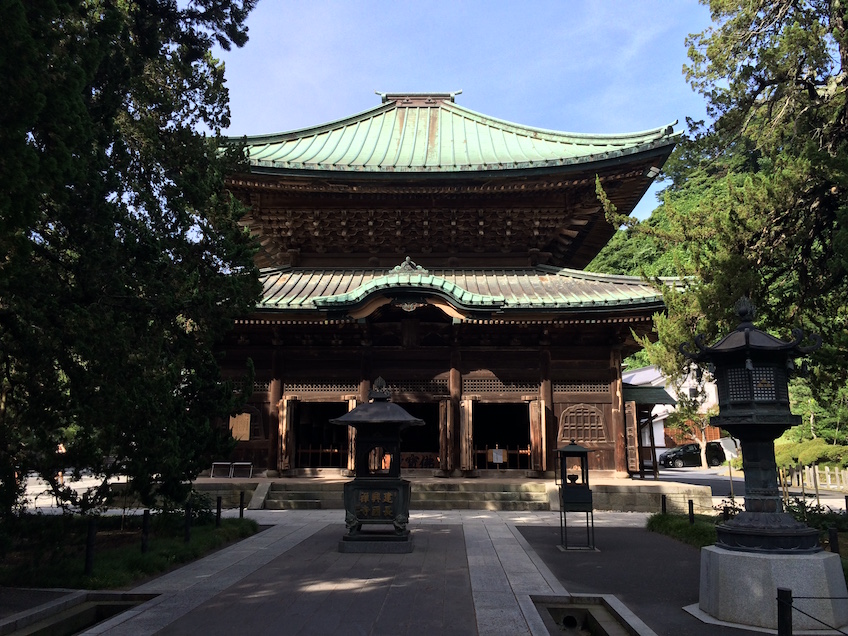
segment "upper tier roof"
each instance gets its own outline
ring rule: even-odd
[[[671,125],[636,133],[612,135],[578,134],[539,129],[512,123],[477,113],[454,103],[454,93],[430,94],[408,94],[383,94],[381,105],[350,117],[321,125],[283,133],[247,137],[247,152],[253,172],[287,173],[309,171],[326,171],[367,173],[404,173],[410,176],[420,173],[465,173],[483,171],[546,168],[569,166],[608,160],[673,145],[680,133],[675,133]]]

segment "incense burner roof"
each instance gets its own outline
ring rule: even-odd
[[[667,147],[669,152],[679,136],[670,125],[636,133],[613,135],[567,133],[524,126],[477,113],[454,103],[454,93],[436,94],[382,94],[382,105],[349,117],[320,125],[284,133],[246,137],[248,158],[253,173],[274,173],[334,172],[370,174],[445,174],[555,168],[616,159]]]

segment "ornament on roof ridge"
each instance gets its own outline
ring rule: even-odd
[[[416,273],[425,274],[430,273],[426,269],[418,265],[407,256],[403,262],[399,265],[394,267],[391,271],[394,273]]]
[[[391,390],[387,385],[384,379],[380,376],[375,381],[369,393],[369,398],[375,401],[388,401],[391,396]]]
[[[756,309],[754,304],[748,297],[743,295],[734,305],[734,311],[742,323],[753,323],[756,315]]]

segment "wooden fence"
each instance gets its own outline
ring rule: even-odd
[[[805,494],[816,495],[823,491],[848,493],[848,469],[844,468],[821,467],[816,465],[810,466],[799,466],[787,469],[783,468],[779,469],[779,477],[784,499],[790,496],[789,490],[791,487],[795,493],[799,487]]]

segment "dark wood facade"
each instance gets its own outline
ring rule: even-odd
[[[595,195],[596,176],[620,211],[627,212],[637,203],[672,148],[675,136],[666,128],[613,150],[566,159],[447,167],[426,160],[418,167],[340,165],[331,154],[318,163],[262,159],[271,148],[304,145],[338,130],[337,146],[373,157],[380,143],[355,136],[366,120],[403,110],[393,121],[427,120],[428,143],[440,149],[438,117],[456,116],[457,108],[447,96],[433,96],[430,102],[393,100],[373,113],[284,136],[248,139],[252,173],[232,177],[229,187],[252,208],[243,223],[259,238],[264,296],[255,313],[239,321],[224,344],[226,372],[237,376],[250,357],[256,370],[248,429],[241,427],[237,458],[288,475],[312,468],[349,468],[353,454],[354,435],[328,422],[366,399],[371,383],[381,375],[392,390],[392,399],[426,422],[402,441],[404,467],[431,469],[449,476],[487,468],[515,469],[538,475],[553,470],[553,449],[572,439],[596,451],[590,455],[593,470],[627,471],[621,360],[638,347],[632,335],[651,333],[653,313],[662,309],[661,295],[637,279],[579,272],[613,234]],[[476,125],[499,130],[506,124],[474,114]],[[548,144],[570,142],[549,134]],[[539,132],[526,128],[528,138],[537,139]],[[466,143],[453,133],[449,144]]]

